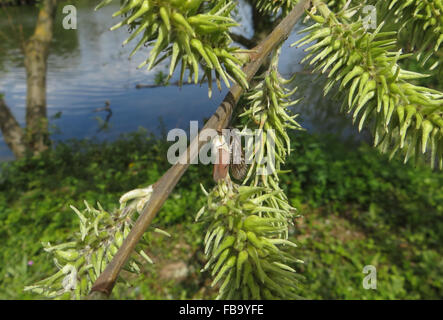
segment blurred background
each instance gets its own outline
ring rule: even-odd
[[[120,195],[126,191],[154,183],[167,169],[166,152],[168,145],[165,135],[172,128],[189,129],[189,121],[199,121],[200,126],[211,116],[227,92],[225,88],[208,99],[207,84],[178,87],[174,76],[167,84],[168,63],[161,64],[151,71],[136,68],[146,57],[148,48],[141,50],[129,60],[128,56],[137,40],[122,48],[122,43],[128,36],[128,30],[122,28],[112,32],[108,29],[120,20],[110,18],[119,5],[110,5],[98,11],[93,10],[99,1],[59,1],[47,65],[47,114],[51,148],[39,156],[16,159],[0,133],[0,299],[35,299],[40,297],[23,292],[23,287],[52,273],[54,266],[42,249],[40,241],[63,242],[78,228],[78,221],[68,205],[81,205],[83,200],[98,201],[108,208],[116,206]],[[302,217],[297,219],[291,236],[299,246],[295,254],[306,262],[297,270],[305,276],[301,295],[310,299],[443,299],[443,262],[441,245],[443,238],[443,174],[420,163],[404,165],[398,158],[390,161],[371,146],[371,132],[357,130],[350,119],[339,112],[341,101],[336,97],[322,97],[322,77],[313,76],[300,62],[304,55],[304,50],[288,47],[303,35],[296,33],[306,26],[300,21],[284,45],[279,68],[284,77],[298,72],[296,98],[304,98],[294,109],[305,131],[292,132],[294,150],[285,169],[293,170],[282,177],[283,184],[293,205],[298,208]],[[154,221],[155,225],[172,233],[172,239],[153,238],[151,247],[147,249],[156,264],[146,267],[142,277],[126,279],[132,284],[130,288],[118,285],[112,297],[122,299],[212,299],[217,294],[210,286],[209,274],[199,272],[205,261],[202,251],[203,227],[192,222],[204,201],[199,185],[212,186],[211,167],[195,165],[189,169]],[[23,45],[34,32],[39,9],[32,1],[0,0],[0,94],[19,125],[25,127],[27,87]],[[241,1],[235,18],[243,25],[235,28],[233,38],[240,46],[251,47],[272,30],[273,21],[255,12],[247,1]],[[66,30],[62,27],[63,5],[73,4],[77,9],[77,30]],[[374,265],[377,269],[377,290],[367,290],[362,286],[364,265]],[[443,91],[442,69],[438,68],[422,83]],[[406,60],[404,67],[419,72],[425,70],[412,60]]]

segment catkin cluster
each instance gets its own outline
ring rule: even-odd
[[[281,9],[281,11],[284,16],[291,11],[294,6],[298,3],[298,0],[275,0],[271,1],[267,0],[255,0],[254,3],[255,7],[261,12],[265,13],[274,14],[278,13]]]
[[[369,123],[375,136],[374,143],[383,151],[392,150],[391,156],[400,149],[405,152],[405,163],[412,155],[417,158],[428,150],[430,151],[430,162],[433,167],[437,159],[441,169],[443,164],[443,92],[412,84],[410,80],[426,77],[426,75],[405,70],[398,65],[398,60],[411,55],[403,55],[401,51],[394,51],[396,47],[395,32],[381,32],[383,21],[375,31],[364,29],[362,21],[351,21],[356,10],[347,10],[335,15],[322,6],[321,15],[315,16],[308,12],[315,23],[303,31],[309,34],[292,45],[302,46],[314,41],[317,42],[305,50],[309,52],[302,62],[309,60],[309,64],[314,66],[314,72],[327,73],[328,80],[324,91],[325,95],[335,86],[346,95],[342,108],[351,114],[354,122],[358,121],[358,127],[360,131],[365,123]]]
[[[258,187],[264,187],[269,190],[262,193],[266,205],[273,208],[273,217],[287,220],[287,227],[291,225],[295,210],[289,203],[285,194],[279,186],[279,174],[284,174],[282,167],[291,151],[290,139],[287,131],[291,129],[301,130],[301,126],[294,120],[298,115],[291,115],[290,107],[300,102],[292,98],[298,87],[289,90],[286,86],[292,82],[295,76],[290,79],[285,79],[278,73],[278,64],[281,48],[277,48],[272,55],[269,69],[256,79],[258,83],[244,94],[244,112],[238,115],[238,119],[242,127],[242,132],[247,129],[258,130],[252,152],[244,157],[250,162],[249,170],[242,184]],[[283,238],[288,238],[288,228],[282,234]]]
[[[221,79],[229,89],[231,80],[247,88],[248,83],[241,67],[244,62],[241,60],[242,54],[237,47],[229,47],[232,41],[229,35],[229,29],[237,24],[231,17],[231,12],[235,7],[235,3],[231,1],[175,0],[126,0],[121,2],[121,9],[114,13],[113,17],[123,16],[123,20],[111,28],[111,31],[126,25],[132,31],[132,35],[124,41],[124,45],[136,38],[140,33],[141,38],[130,55],[134,54],[144,45],[153,45],[148,57],[138,68],[146,66],[149,70],[165,59],[170,57],[169,77],[170,78],[181,61],[179,82],[181,86],[186,70],[189,70],[188,82],[192,82],[192,76],[196,84],[200,81],[199,72],[200,66],[204,72],[201,81],[208,80],[209,93],[211,97],[213,78],[221,91]],[[112,2],[114,0],[105,0],[96,7],[96,10]]]
[[[104,210],[101,205],[97,203],[98,208],[91,207],[85,200],[85,209],[81,211],[71,205],[71,207],[77,215],[80,221],[80,232],[76,233],[71,241],[55,245],[48,243],[43,243],[44,250],[52,256],[54,263],[58,270],[55,274],[32,285],[25,287],[25,291],[30,291],[49,298],[60,299],[80,299],[88,295],[92,285],[113,258],[132,228],[135,214],[141,211],[152,193],[152,187],[144,189],[136,189],[126,194],[120,199],[121,207],[111,212]],[[144,262],[153,263],[148,255],[143,251],[142,246],[147,244],[147,238],[145,234],[124,269],[135,274],[140,273],[140,268]],[[156,229],[154,231],[167,234],[163,231]]]
[[[407,29],[410,34],[411,43],[410,44],[412,48],[416,49],[417,59],[421,61],[423,66],[427,62],[429,58],[439,50],[443,41],[443,4],[442,0],[391,0],[388,9],[393,11],[396,18],[396,22],[401,24],[400,30]],[[430,70],[434,69],[441,61],[437,60],[434,64],[430,66]]]
[[[280,52],[280,48],[273,53],[269,69],[256,79],[259,83],[244,94],[245,103],[244,107],[245,111],[239,115],[239,120],[242,124],[243,130],[247,129],[258,130],[260,133],[260,137],[256,143],[254,150],[250,155],[246,155],[247,159],[251,164],[244,183],[253,177],[253,185],[256,186],[260,183],[266,187],[272,187],[277,189],[278,179],[278,173],[282,172],[280,167],[285,161],[286,156],[290,154],[290,139],[287,132],[288,129],[302,129],[295,119],[299,114],[291,115],[290,108],[301,100],[293,100],[292,98],[298,87],[291,90],[285,87],[294,80],[295,76],[290,79],[285,79],[278,73],[278,64]],[[269,173],[270,174],[257,174],[258,171]],[[262,160],[266,157],[266,161]]]
[[[337,12],[344,8],[345,7],[348,0],[328,0],[330,1],[325,2],[330,9],[335,12]]]
[[[287,222],[285,218],[275,216],[276,209],[265,205],[265,201],[271,194],[272,190],[268,190],[264,187],[244,186],[239,186],[228,181],[221,180],[215,188],[209,193],[203,190],[207,197],[207,203],[198,214],[196,220],[200,219],[209,224],[204,242],[205,252],[210,258],[202,271],[209,270],[214,278],[212,285],[220,284],[218,299],[290,299],[297,298],[298,282],[299,277],[290,265],[301,261],[293,257],[288,251],[288,247],[296,247],[295,244],[281,237],[282,233],[287,229]]]
[[[302,261],[295,258],[286,249],[294,244],[288,240],[289,227],[293,224],[293,220],[296,216],[296,209],[291,206],[279,183],[280,166],[290,152],[290,140],[286,130],[293,128],[300,129],[298,123],[294,120],[295,116],[290,116],[288,108],[295,103],[291,98],[296,89],[290,90],[283,85],[293,81],[283,79],[278,73],[277,69],[280,50],[276,50],[273,55],[269,70],[256,79],[259,83],[243,95],[244,112],[237,117],[243,127],[242,132],[246,135],[246,129],[258,130],[260,134],[256,136],[255,146],[249,156],[253,158],[248,173],[241,186],[235,184],[228,178],[219,182],[210,193],[203,190],[208,199],[207,205],[202,208],[197,215],[197,220],[201,215],[209,226],[205,238],[205,253],[210,259],[203,270],[209,270],[214,278],[213,285],[221,283],[218,299],[288,299],[297,298],[298,285],[298,276],[290,265]],[[266,156],[267,162],[262,161]]]

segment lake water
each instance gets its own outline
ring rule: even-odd
[[[47,85],[47,105],[52,137],[55,141],[76,138],[114,139],[122,133],[131,132],[143,127],[157,134],[160,129],[160,119],[167,130],[174,128],[188,129],[190,120],[198,120],[200,124],[213,113],[227,92],[225,87],[222,92],[214,91],[212,99],[207,98],[207,85],[186,85],[181,89],[175,86],[141,89],[136,88],[136,84],[154,84],[155,74],[160,71],[167,72],[168,61],[149,72],[144,69],[137,69],[138,65],[146,59],[148,49],[140,50],[130,61],[128,57],[136,43],[136,39],[124,48],[120,45],[128,36],[128,31],[124,28],[109,32],[109,27],[118,22],[120,18],[111,19],[112,12],[118,11],[116,5],[106,7],[96,12],[93,9],[97,1],[79,1],[77,5],[77,30],[63,30],[62,25],[62,4],[59,8],[55,25],[54,38],[48,62]],[[23,63],[23,56],[20,50],[20,39],[28,37],[33,31],[37,15],[37,9],[33,7],[0,9],[0,43],[0,92],[5,94],[5,101],[20,124],[24,126],[26,97],[26,75]],[[301,122],[307,130],[345,131],[347,135],[356,136],[356,130],[347,126],[348,121],[343,122],[343,117],[337,115],[337,107],[330,108],[330,101],[312,99],[321,96],[321,88],[307,81],[310,97],[295,110],[301,113]],[[294,32],[284,44],[279,68],[283,75],[304,70],[298,62],[305,56],[302,49],[289,48],[290,44],[301,37]],[[98,132],[99,124],[97,117],[104,119],[107,115],[106,111],[94,112],[94,110],[104,106],[107,99],[113,112],[108,129]],[[248,7],[244,5],[240,11],[245,27],[235,30],[246,36],[252,36],[252,31],[249,22],[250,14]],[[0,160],[13,159],[12,154],[0,136]],[[299,23],[294,30],[299,30],[304,27]]]

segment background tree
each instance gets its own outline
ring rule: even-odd
[[[27,77],[26,123],[25,129],[20,126],[10,111],[3,98],[0,96],[0,125],[5,141],[13,152],[16,158],[20,158],[26,155],[26,153],[37,154],[47,149],[50,143],[49,139],[47,113],[46,108],[46,84],[47,60],[53,35],[53,27],[57,4],[57,0],[44,0],[41,5],[34,33],[23,45],[23,50],[25,58],[25,65]]]
[[[110,29],[128,25],[132,33],[125,44],[141,33],[142,37],[135,48],[134,53],[145,44],[154,45],[146,60],[139,66],[151,68],[171,56],[170,77],[181,63],[180,84],[188,70],[188,81],[197,83],[203,79],[208,79],[209,96],[212,91],[212,78],[220,87],[222,80],[230,91],[214,115],[207,122],[204,129],[221,130],[231,124],[244,132],[247,128],[258,129],[261,137],[253,152],[255,160],[243,175],[239,171],[216,168],[214,176],[216,184],[209,192],[201,186],[208,202],[196,215],[208,225],[204,243],[208,261],[204,269],[212,273],[213,285],[220,284],[218,298],[279,299],[298,298],[296,264],[301,262],[290,249],[295,245],[287,239],[290,226],[297,213],[279,185],[284,163],[291,151],[288,129],[301,129],[288,107],[300,102],[292,98],[295,89],[285,87],[295,79],[282,79],[277,70],[281,44],[287,38],[295,24],[309,6],[310,1],[254,1],[257,10],[282,19],[270,34],[251,50],[246,51],[231,45],[230,28],[236,24],[230,16],[237,3],[229,1],[175,0],[161,2],[146,0],[131,0],[122,2],[121,8],[114,16],[123,15],[123,20]],[[443,41],[441,15],[443,8],[440,1],[393,1],[380,3],[370,0],[352,7],[352,2],[330,1],[332,10],[321,0],[313,0],[307,15],[314,22],[304,30],[306,36],[294,44],[300,46],[312,43],[304,60],[314,67],[312,72],[325,74],[324,93],[335,92],[343,103],[342,110],[350,114],[360,128],[369,127],[374,137],[374,145],[386,152],[402,152],[405,159],[427,157],[431,165],[443,167],[443,143],[442,92],[413,83],[427,75],[402,69],[398,61],[414,55],[424,66],[434,54],[438,59],[429,66],[431,71],[438,66],[440,45]],[[109,214],[99,203],[96,209],[85,202],[85,210],[73,209],[80,218],[80,232],[71,242],[55,245],[45,244],[45,250],[54,254],[59,272],[26,289],[52,297],[80,298],[92,291],[92,297],[102,297],[110,294],[122,268],[138,272],[141,257],[149,261],[142,251],[135,250],[137,245],[147,244],[146,229],[204,143],[197,137],[184,155],[154,185],[134,190],[122,196],[119,209]],[[368,29],[366,22],[358,16],[364,5],[376,5],[380,23],[375,30]],[[415,24],[411,31],[411,54],[403,54],[396,37],[410,23]],[[265,165],[260,161],[266,156],[275,156],[275,170],[269,175],[259,174]],[[212,141],[217,153],[229,152],[225,145],[231,141],[217,134]],[[251,81],[269,55],[270,63]],[[398,17],[393,22],[387,18],[391,12]],[[109,4],[113,0],[104,0],[99,7]],[[268,142],[269,137],[275,142],[275,149]],[[428,30],[424,38],[421,30]]]

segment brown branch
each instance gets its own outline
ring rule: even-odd
[[[192,142],[186,153],[181,158],[186,157],[186,164],[181,164],[180,160],[167,171],[153,186],[154,190],[150,200],[143,211],[115,256],[95,282],[91,290],[90,298],[100,296],[104,298],[110,294],[114,286],[120,271],[127,261],[135,247],[147,228],[170,194],[177,183],[188,167],[191,160],[197,156],[198,152],[206,141],[199,141],[198,135]],[[249,82],[251,80],[267,57],[274,49],[288,37],[295,24],[309,6],[310,0],[301,0],[286,18],[273,30],[271,34],[258,45],[254,49],[251,60],[243,69]],[[243,91],[242,87],[235,83],[225,98],[214,114],[207,122],[202,130],[224,128],[228,125],[233,111]]]

